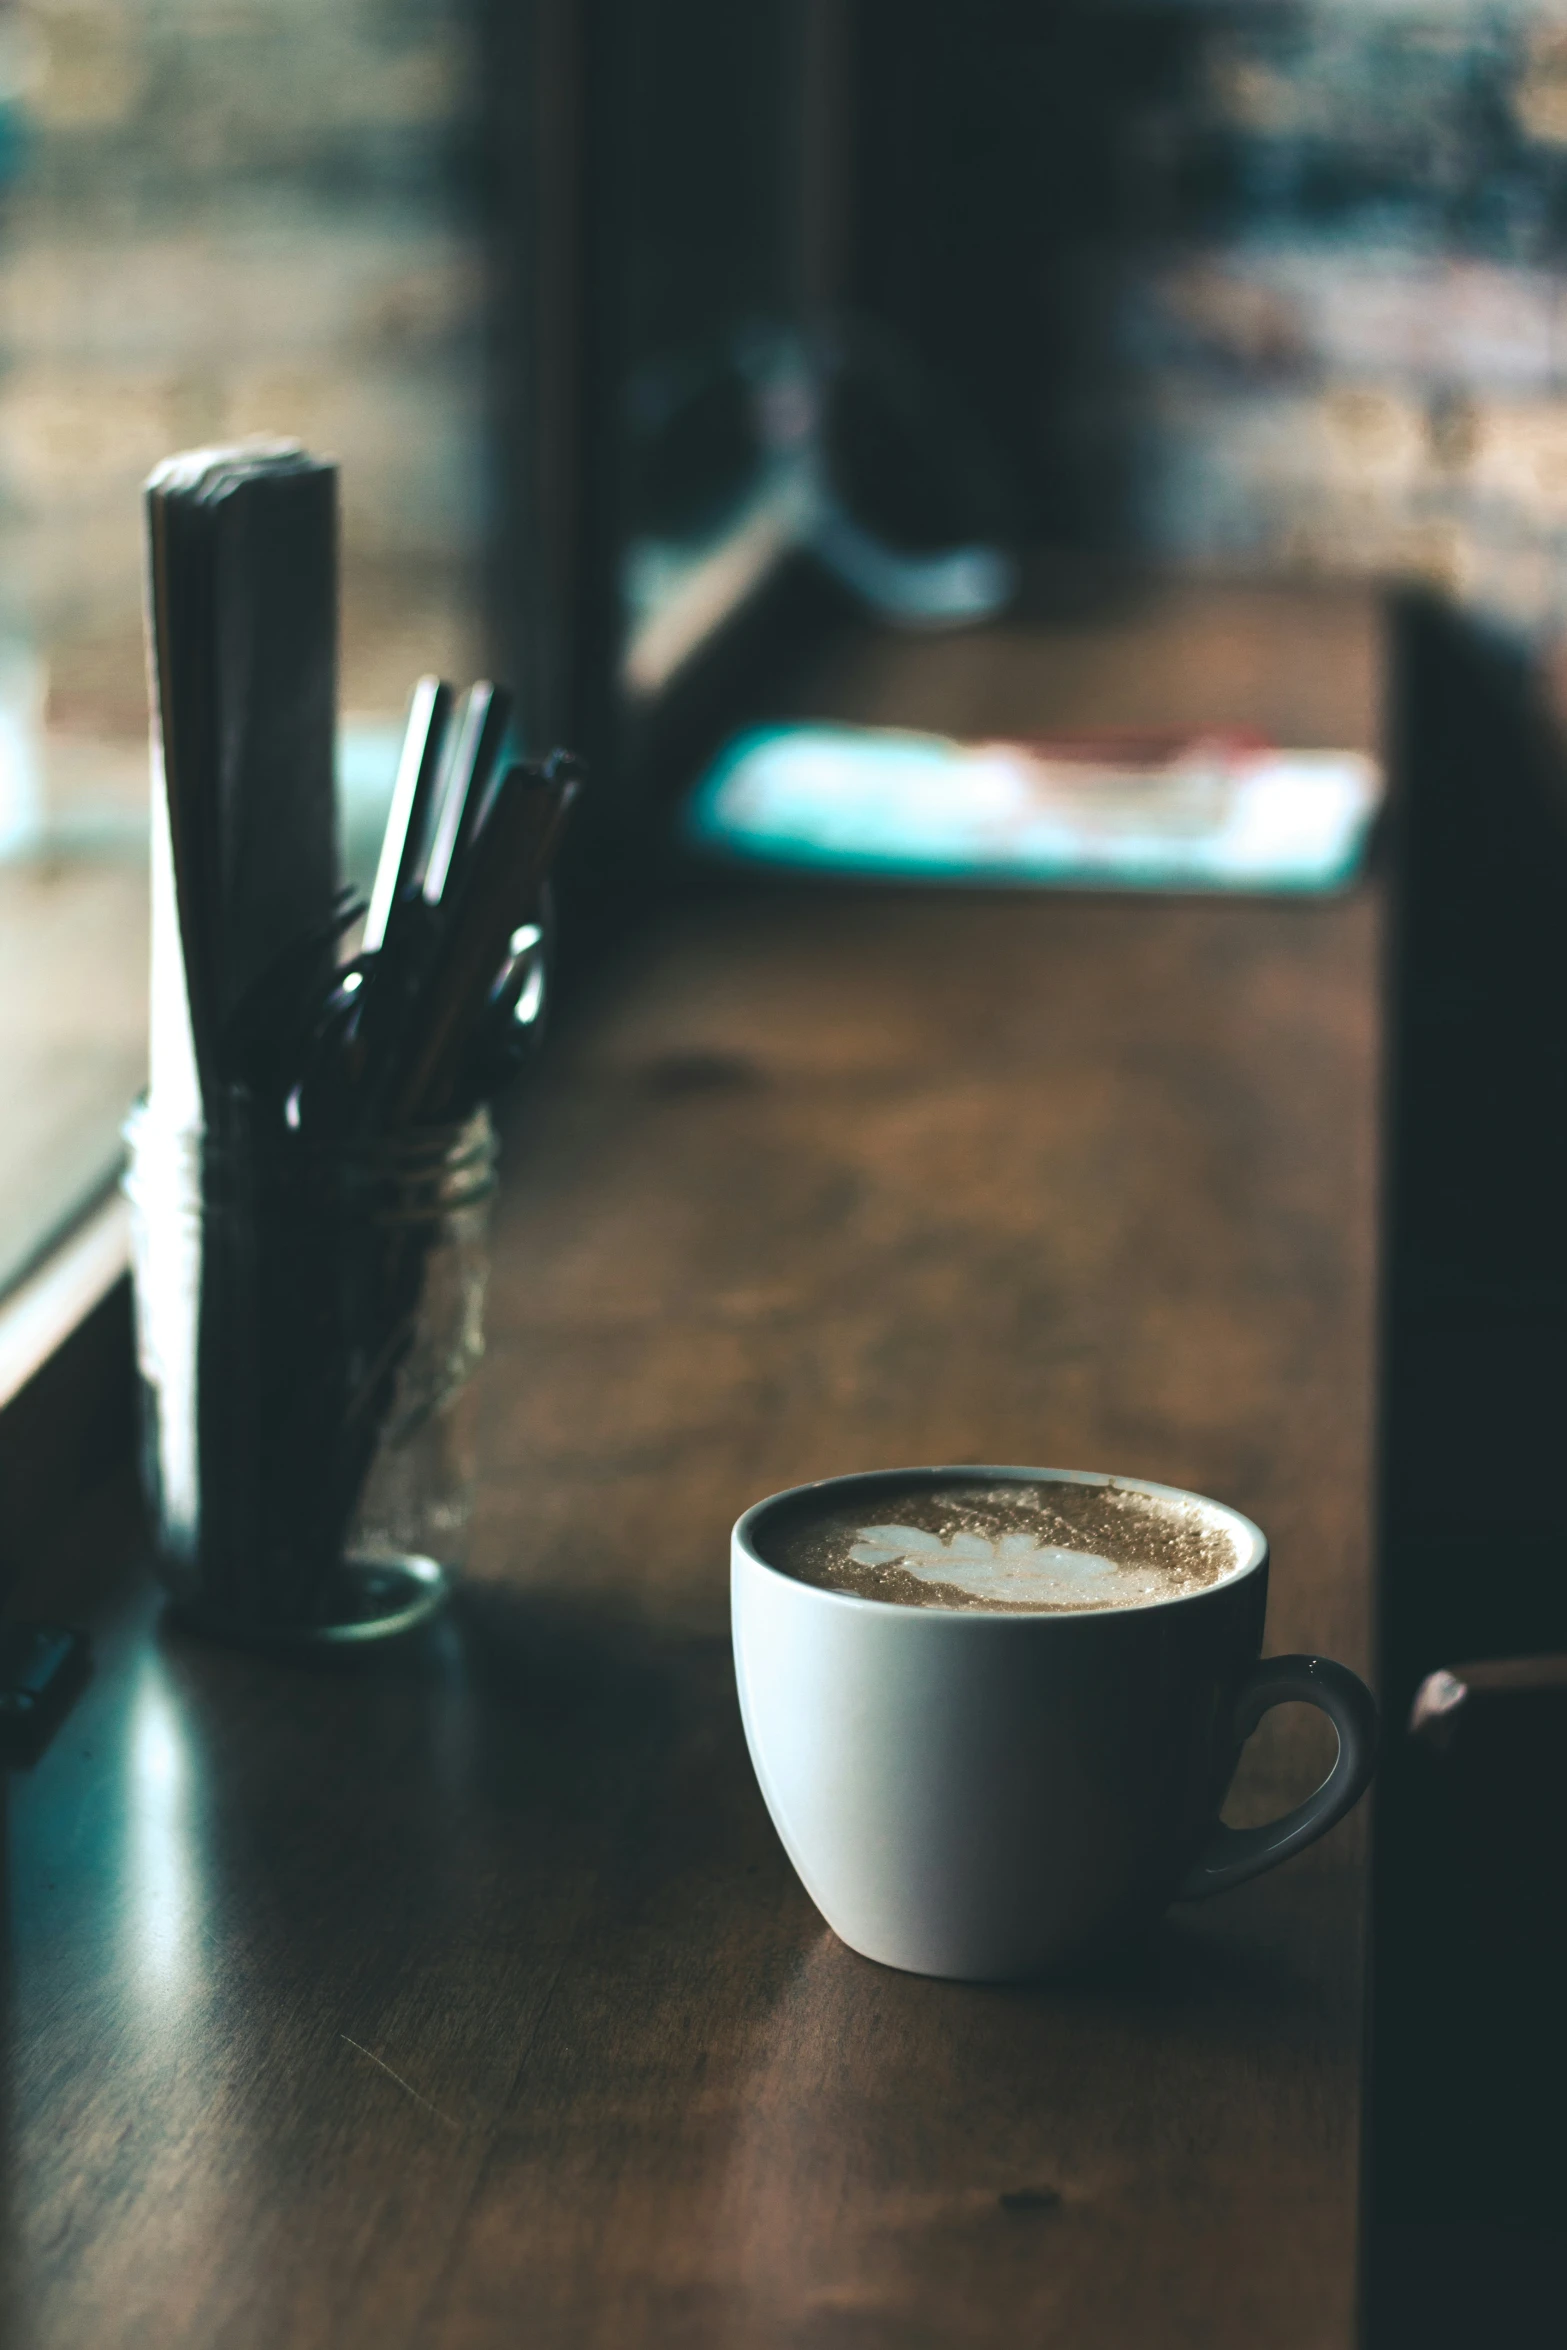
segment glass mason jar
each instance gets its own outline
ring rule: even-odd
[[[167,1123],[144,1101],[126,1124],[145,1485],[165,1580],[183,1612],[219,1633],[309,1642],[364,1640],[406,1629],[438,1608],[465,1554],[474,1490],[473,1374],[482,1354],[488,1218],[497,1150],[486,1110],[457,1125],[306,1147],[294,1137],[260,1147],[237,1116],[223,1137]]]

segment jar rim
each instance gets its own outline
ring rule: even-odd
[[[133,1198],[139,1189],[138,1173],[161,1169],[199,1186],[208,1175],[220,1178],[250,1161],[262,1168],[264,1181],[283,1187],[341,1182],[353,1188],[459,1185],[465,1200],[477,1200],[494,1188],[498,1145],[487,1105],[481,1105],[462,1120],[405,1129],[393,1133],[347,1136],[314,1142],[293,1135],[267,1136],[259,1148],[238,1148],[203,1124],[163,1119],[145,1094],[134,1106],[120,1129],[127,1153],[121,1188]]]
[[[279,1155],[302,1160],[361,1158],[417,1159],[448,1155],[465,1143],[475,1156],[494,1151],[496,1142],[488,1105],[482,1103],[461,1119],[423,1124],[386,1132],[346,1135],[318,1140],[289,1133],[269,1138]],[[148,1093],[136,1099],[121,1125],[121,1137],[131,1150],[150,1144],[230,1156],[233,1147],[204,1123],[162,1117]]]

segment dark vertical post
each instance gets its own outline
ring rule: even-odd
[[[584,384],[583,246],[585,233],[584,0],[488,0],[481,22],[480,61],[484,134],[482,189],[488,260],[489,436],[493,518],[487,554],[489,625],[494,670],[518,689],[521,728],[531,749],[580,733],[579,622],[586,581],[583,559],[584,439],[581,424]]]
[[[1427,596],[1407,596],[1396,609],[1379,1529],[1378,1650],[1388,1740],[1376,1798],[1366,2140],[1365,2337],[1369,2350],[1539,2339],[1540,2293],[1566,2269],[1567,1871],[1561,1832],[1567,1737],[1461,1738],[1435,1755],[1406,1734],[1412,1699],[1426,1673],[1465,1662],[1567,1649],[1567,765],[1525,650]]]

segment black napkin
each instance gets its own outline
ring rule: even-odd
[[[161,465],[148,483],[149,611],[155,742],[161,753],[160,857],[154,884],[154,1093],[179,1090],[180,1022],[206,1118],[233,1084],[254,1082],[267,1028],[261,1000],[295,959],[329,953],[336,885],[334,742],[336,692],[337,470],[284,441],[184,452]]]

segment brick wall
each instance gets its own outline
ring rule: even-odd
[[[958,391],[1010,465],[1022,535],[1055,543],[1148,550],[1178,563],[1275,572],[1324,568],[1431,573],[1532,626],[1567,614],[1567,0],[965,0],[857,0],[861,136],[855,190],[858,295]]]
[[[344,465],[345,703],[369,711],[398,710],[413,672],[436,661],[465,674],[474,667],[481,506],[479,385],[480,277],[471,180],[473,77],[464,10],[453,0],[30,0],[0,12],[0,156],[8,181],[0,227],[0,625],[42,652],[52,724],[105,735],[142,725],[139,484],[170,448],[255,431],[295,434]]]
[[[1144,229],[1125,256],[1113,354],[1125,390],[1136,534],[1176,559],[1287,569],[1417,570],[1529,626],[1567,620],[1567,10],[1521,0],[1499,6],[1319,0],[1313,6],[1205,11],[1160,102],[1130,112],[1127,169]]]

